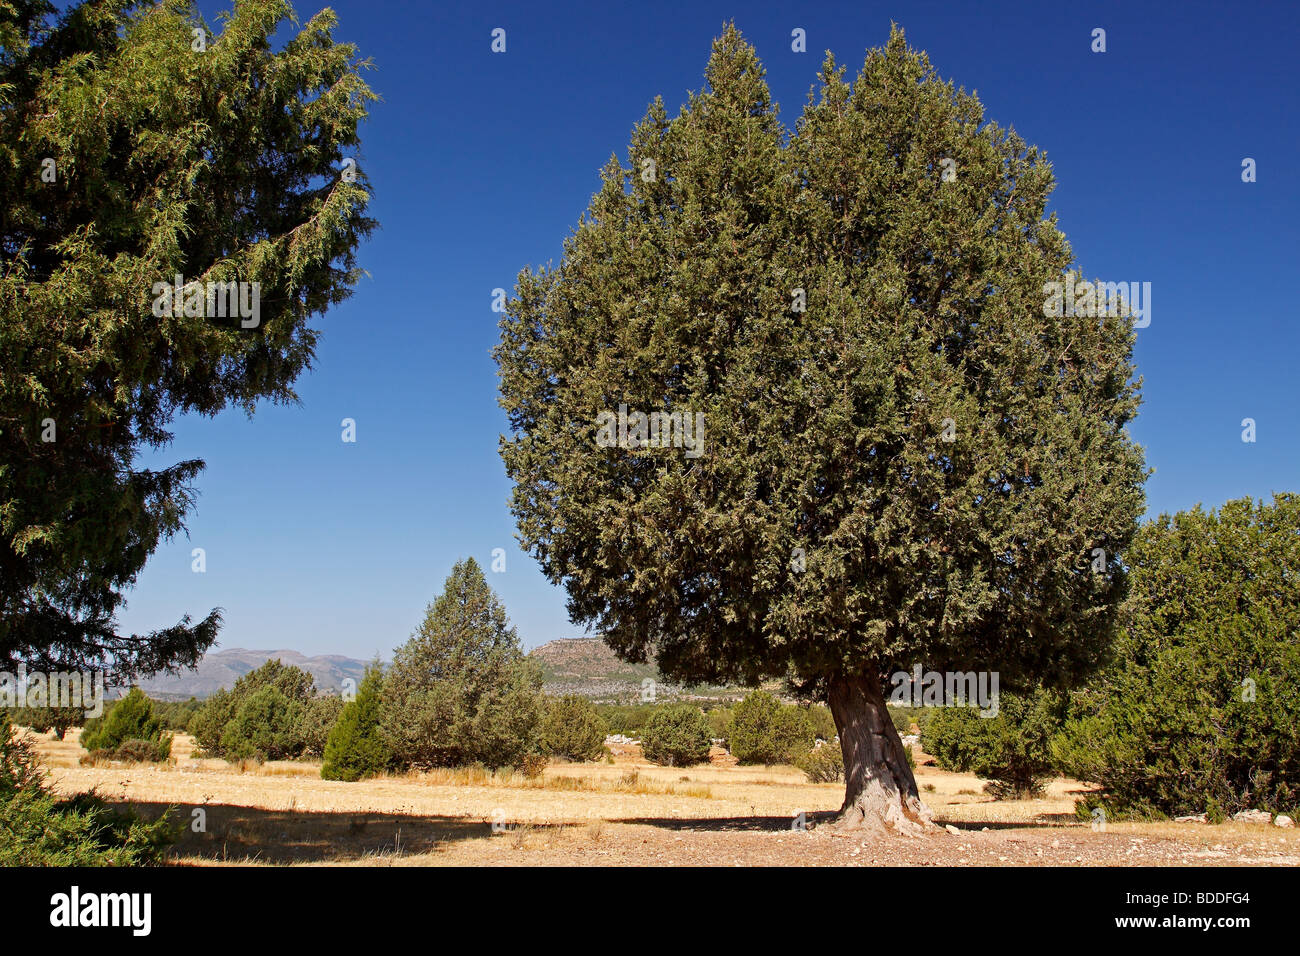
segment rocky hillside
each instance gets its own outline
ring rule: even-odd
[[[639,698],[645,679],[655,681],[655,699],[717,699],[743,696],[744,692],[735,688],[704,687],[688,688],[663,680],[653,664],[629,664],[620,660],[599,638],[573,638],[551,641],[532,650],[529,656],[542,666],[545,692],[552,695],[578,694],[602,703],[630,703]]]

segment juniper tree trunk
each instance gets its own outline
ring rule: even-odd
[[[931,812],[922,802],[900,738],[888,712],[880,681],[874,677],[838,676],[829,682],[829,704],[838,732],[844,761],[846,796],[836,825],[842,828],[892,829],[901,833],[916,834],[932,827]]]

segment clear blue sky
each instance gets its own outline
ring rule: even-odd
[[[1296,361],[1300,348],[1295,289],[1298,251],[1296,42],[1300,18],[1293,3],[823,3],[808,11],[792,3],[428,3],[339,0],[339,35],[376,63],[368,81],[383,98],[364,127],[362,162],[375,186],[371,213],[382,223],[359,256],[369,274],[350,301],[324,316],[316,369],[298,382],[302,406],[178,421],[175,442],[156,460],[207,459],[188,533],[159,548],[131,594],[121,625],[137,632],[224,607],[223,645],[386,657],[408,637],[457,558],[472,554],[487,568],[494,547],[507,551],[507,572],[489,575],[527,647],[582,632],[566,619],[563,596],[517,548],[497,442],[506,420],[496,403],[494,287],[511,288],[519,268],[560,259],[561,244],[598,185],[598,169],[613,151],[626,160],[627,135],[657,93],[674,114],[690,89],[699,89],[712,38],[730,17],[756,46],[787,126],[798,116],[827,47],[855,73],[866,48],[883,44],[895,19],[944,76],[978,92],[988,115],[1046,150],[1059,180],[1053,204],[1084,273],[1106,279],[1153,282],[1152,323],[1140,331],[1136,359],[1144,380],[1145,405],[1132,430],[1156,471],[1147,488],[1151,514],[1300,488]],[[1107,29],[1107,53],[1089,51],[1094,27]],[[490,52],[490,32],[507,29],[507,53]],[[1258,182],[1241,182],[1243,157],[1258,161]],[[207,573],[190,572],[193,547],[206,549]],[[793,28],[806,29],[809,52],[791,52]],[[344,417],[357,420],[357,443],[339,440]],[[1257,421],[1257,443],[1240,440],[1245,416]],[[209,17],[230,4],[203,2]],[[299,0],[303,20],[320,7]]]

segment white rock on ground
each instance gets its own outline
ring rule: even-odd
[[[1233,815],[1232,819],[1239,822],[1256,823],[1270,823],[1272,820],[1272,816],[1269,812],[1261,810],[1243,810]]]

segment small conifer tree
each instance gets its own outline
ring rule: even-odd
[[[367,668],[355,699],[345,703],[331,731],[326,745],[321,775],[323,779],[349,781],[355,781],[374,776],[388,769],[392,762],[392,755],[381,731],[381,695],[384,682],[382,672],[378,665]]]

